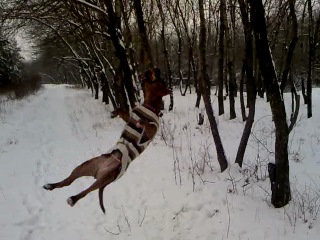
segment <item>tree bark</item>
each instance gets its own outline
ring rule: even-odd
[[[312,83],[313,67],[315,51],[314,45],[313,26],[313,15],[312,10],[313,12],[312,6],[312,2],[313,1],[309,0],[307,2],[309,17],[309,49],[308,62],[307,81],[306,95],[307,105],[307,117],[310,118],[312,117]]]
[[[124,84],[122,79],[123,79],[121,70],[118,70],[115,75],[114,78],[114,83],[115,97],[119,106],[120,109],[125,112],[129,112],[129,107],[127,101],[125,89]]]
[[[243,92],[244,94],[244,82],[246,71],[245,61],[244,60],[241,73],[240,82],[240,102],[242,118],[243,122],[245,122],[247,118],[245,108],[244,97]]]
[[[225,25],[224,17],[223,13],[226,12],[226,5],[225,0],[221,0],[220,3],[220,19],[219,40],[219,49],[218,70],[218,109],[219,115],[225,114],[224,113],[224,100],[223,93],[224,73],[224,63],[225,57],[224,50],[225,52],[224,39],[226,26]]]
[[[235,98],[234,100],[236,93],[236,80],[234,68],[233,55],[233,49],[232,38],[230,33],[230,29],[228,25],[227,11],[226,9],[226,0],[221,0],[221,2],[224,2],[225,7],[222,8],[222,17],[224,22],[225,30],[226,43],[227,55],[226,59],[227,61],[226,65],[228,74],[228,82],[229,88],[227,89],[226,87],[226,91],[228,91],[229,99],[230,115],[230,119],[232,119],[236,118],[235,105]]]
[[[256,46],[256,52],[262,76],[263,76],[267,94],[269,98],[272,115],[275,126],[275,164],[271,163],[269,165],[269,171],[271,183],[271,188],[272,194],[271,201],[274,207],[284,207],[291,199],[291,194],[289,176],[288,144],[289,133],[286,116],[285,108],[277,78],[268,40],[264,6],[263,5],[262,0],[249,0],[251,16],[252,16],[252,20]]]
[[[291,41],[289,45],[288,51],[282,76],[280,88],[281,89],[281,93],[283,96],[283,93],[287,84],[288,77],[291,66],[292,61],[295,47],[298,41],[298,28],[297,17],[295,11],[295,0],[289,0],[290,16],[292,22],[291,26],[291,30],[292,34]]]
[[[141,43],[143,47],[142,59],[143,63],[144,64],[149,68],[154,66],[153,61],[151,50],[148,37],[147,38],[147,34],[144,22],[142,7],[141,0],[134,0],[134,6],[136,17],[140,35],[141,41]]]
[[[303,76],[301,78],[301,87],[302,95],[304,100],[304,104],[307,104],[308,102],[308,100],[305,87],[305,80]]]
[[[122,90],[122,85],[124,85],[127,92],[131,108],[133,108],[136,104],[138,102],[134,93],[135,92],[135,88],[133,84],[133,77],[129,62],[127,56],[126,51],[120,30],[117,27],[117,18],[115,13],[113,7],[112,1],[106,1],[107,9],[109,17],[108,25],[110,34],[111,40],[115,48],[117,57],[120,63],[120,69],[122,69],[123,74],[117,74],[121,77],[116,80],[124,83],[119,84]],[[121,102],[120,107],[125,107],[122,111],[129,111],[128,103]],[[126,94],[121,90],[119,94],[122,94],[121,98],[122,100],[127,99]]]
[[[95,99],[99,99],[99,84],[97,80],[94,80],[93,84],[95,95],[94,99],[95,97]]]
[[[241,18],[243,23],[245,36],[245,57],[243,65],[243,71],[245,71],[245,75],[247,80],[247,94],[249,113],[246,122],[245,126],[240,142],[237,153],[235,162],[239,164],[240,167],[242,167],[244,156],[249,138],[251,133],[251,131],[254,121],[255,114],[256,96],[256,88],[255,81],[253,75],[253,47],[252,30],[251,25],[249,20],[249,16],[245,2],[242,0],[238,0],[240,7],[241,14]]]
[[[117,105],[113,96],[111,92],[110,86],[107,78],[105,73],[102,70],[100,74],[100,80],[102,85],[103,99],[103,103],[104,101],[107,105],[109,102],[109,98],[111,102],[114,109],[117,109]]]
[[[224,150],[222,142],[219,133],[216,121],[213,112],[210,95],[210,84],[209,79],[207,74],[206,57],[206,29],[204,13],[204,5],[203,0],[199,0],[200,24],[200,36],[199,40],[200,62],[201,71],[200,76],[200,91],[204,102],[207,115],[209,120],[212,133],[213,137],[216,147],[218,161],[220,165],[220,168],[222,172],[228,167],[228,163],[226,159]]]
[[[160,34],[163,46],[163,52],[164,54],[167,71],[167,73],[169,81],[169,88],[172,89],[172,72],[171,65],[168,52],[165,36],[165,17],[162,6],[160,0],[157,0],[157,5],[159,10],[161,21],[161,34]],[[170,96],[170,100],[169,111],[173,110],[174,103],[173,92],[171,92]]]

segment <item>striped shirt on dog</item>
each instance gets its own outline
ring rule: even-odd
[[[135,158],[141,154],[153,139],[155,135],[159,128],[159,117],[153,112],[144,106],[140,105],[133,108],[130,114],[130,118],[124,128],[119,140],[116,145],[111,151],[111,152],[119,150],[122,154],[121,165],[121,170],[117,178],[118,179],[122,176],[127,169],[130,164]],[[150,124],[155,126],[156,128],[155,134],[150,139],[145,134],[145,127],[138,125],[137,126],[137,122],[147,122]]]

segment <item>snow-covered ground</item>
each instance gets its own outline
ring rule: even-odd
[[[306,107],[302,104],[297,126],[292,133],[289,149],[293,199],[287,208],[275,209],[270,204],[269,181],[267,177],[266,164],[273,159],[274,132],[268,104],[262,99],[258,99],[256,120],[245,158],[245,164],[242,170],[233,164],[243,127],[238,107],[238,118],[230,121],[227,114],[217,118],[226,154],[231,165],[225,173],[220,173],[216,158],[215,150],[207,122],[201,127],[197,126],[197,111],[193,108],[195,101],[195,95],[182,97],[176,92],[174,111],[164,115],[162,122],[162,131],[142,155],[132,163],[126,174],[122,178],[105,189],[104,200],[107,214],[102,214],[98,204],[98,193],[94,192],[81,200],[72,209],[65,201],[68,197],[81,191],[93,182],[93,178],[82,178],[69,187],[49,192],[42,189],[43,184],[65,178],[73,168],[89,158],[102,154],[114,145],[120,134],[124,123],[118,119],[110,119],[110,108],[93,99],[87,90],[74,89],[67,86],[46,85],[38,93],[20,101],[0,102],[0,240],[34,240],[111,239],[160,240],[179,239],[183,240],[228,239],[234,240],[281,239],[299,240],[306,239],[319,239],[320,229],[320,140],[320,89],[314,89],[314,118],[306,119]],[[214,106],[218,105],[213,95]],[[290,97],[287,101],[290,105]]]

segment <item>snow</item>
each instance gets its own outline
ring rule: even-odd
[[[319,119],[320,89],[313,89],[314,118],[306,119],[306,106],[302,104],[298,122],[291,135],[289,150],[290,154],[291,183],[293,199],[287,207],[275,210],[270,203],[270,189],[266,166],[269,161],[273,161],[274,128],[271,119],[270,108],[264,99],[257,99],[257,113],[253,131],[245,157],[245,164],[242,170],[233,164],[244,125],[241,120],[239,105],[237,107],[238,119],[228,120],[228,114],[216,118],[227,157],[231,164],[227,171],[220,173],[216,158],[214,146],[207,121],[203,126],[197,126],[197,112],[202,110],[194,110],[195,95],[181,96],[175,91],[175,107],[173,112],[165,113],[162,122],[162,131],[139,158],[133,162],[123,177],[106,188],[104,193],[105,215],[100,211],[97,191],[91,193],[71,208],[65,199],[81,191],[93,182],[93,178],[81,178],[68,187],[48,192],[41,187],[48,182],[63,180],[77,165],[90,158],[108,151],[116,142],[124,125],[120,119],[110,119],[111,108],[92,98],[89,91],[76,89],[65,85],[46,85],[38,93],[20,101],[0,101],[0,163],[0,239],[18,240],[23,239],[39,240],[74,239],[147,239],[191,239],[229,239],[233,240],[280,239],[300,240],[305,239],[317,239],[320,232],[319,212],[320,208],[320,183],[319,164],[320,126]],[[216,97],[212,96],[214,109],[217,109]],[[285,96],[286,103],[290,104],[290,96]],[[168,96],[165,103],[168,107]]]

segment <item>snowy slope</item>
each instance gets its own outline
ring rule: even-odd
[[[43,184],[65,178],[72,169],[84,161],[107,151],[117,140],[124,124],[120,119],[110,119],[110,108],[91,98],[89,91],[73,89],[67,86],[46,85],[37,94],[20,101],[0,103],[0,239],[18,240],[23,239],[41,240],[104,239],[153,239],[181,239],[186,240],[201,239],[229,239],[233,240],[280,239],[300,240],[305,239],[318,239],[320,232],[319,214],[320,208],[320,113],[316,112],[320,103],[320,90],[314,89],[314,118],[306,119],[306,106],[302,105],[298,124],[291,136],[290,149],[290,160],[292,187],[294,197],[289,206],[283,209],[274,209],[269,202],[269,183],[265,167],[268,161],[274,161],[272,153],[274,138],[269,106],[262,99],[258,99],[256,121],[245,159],[245,165],[242,171],[233,165],[225,173],[219,173],[212,140],[207,123],[199,128],[196,124],[196,112],[193,108],[195,100],[193,95],[185,97],[176,96],[174,111],[163,116],[162,132],[149,147],[131,166],[122,178],[105,189],[106,216],[99,209],[97,192],[93,192],[79,202],[72,209],[65,201],[68,197],[81,191],[94,181],[91,177],[78,180],[70,187],[49,192],[40,188]],[[227,115],[217,118],[227,157],[233,163],[243,127],[238,110],[238,119],[230,121]]]

